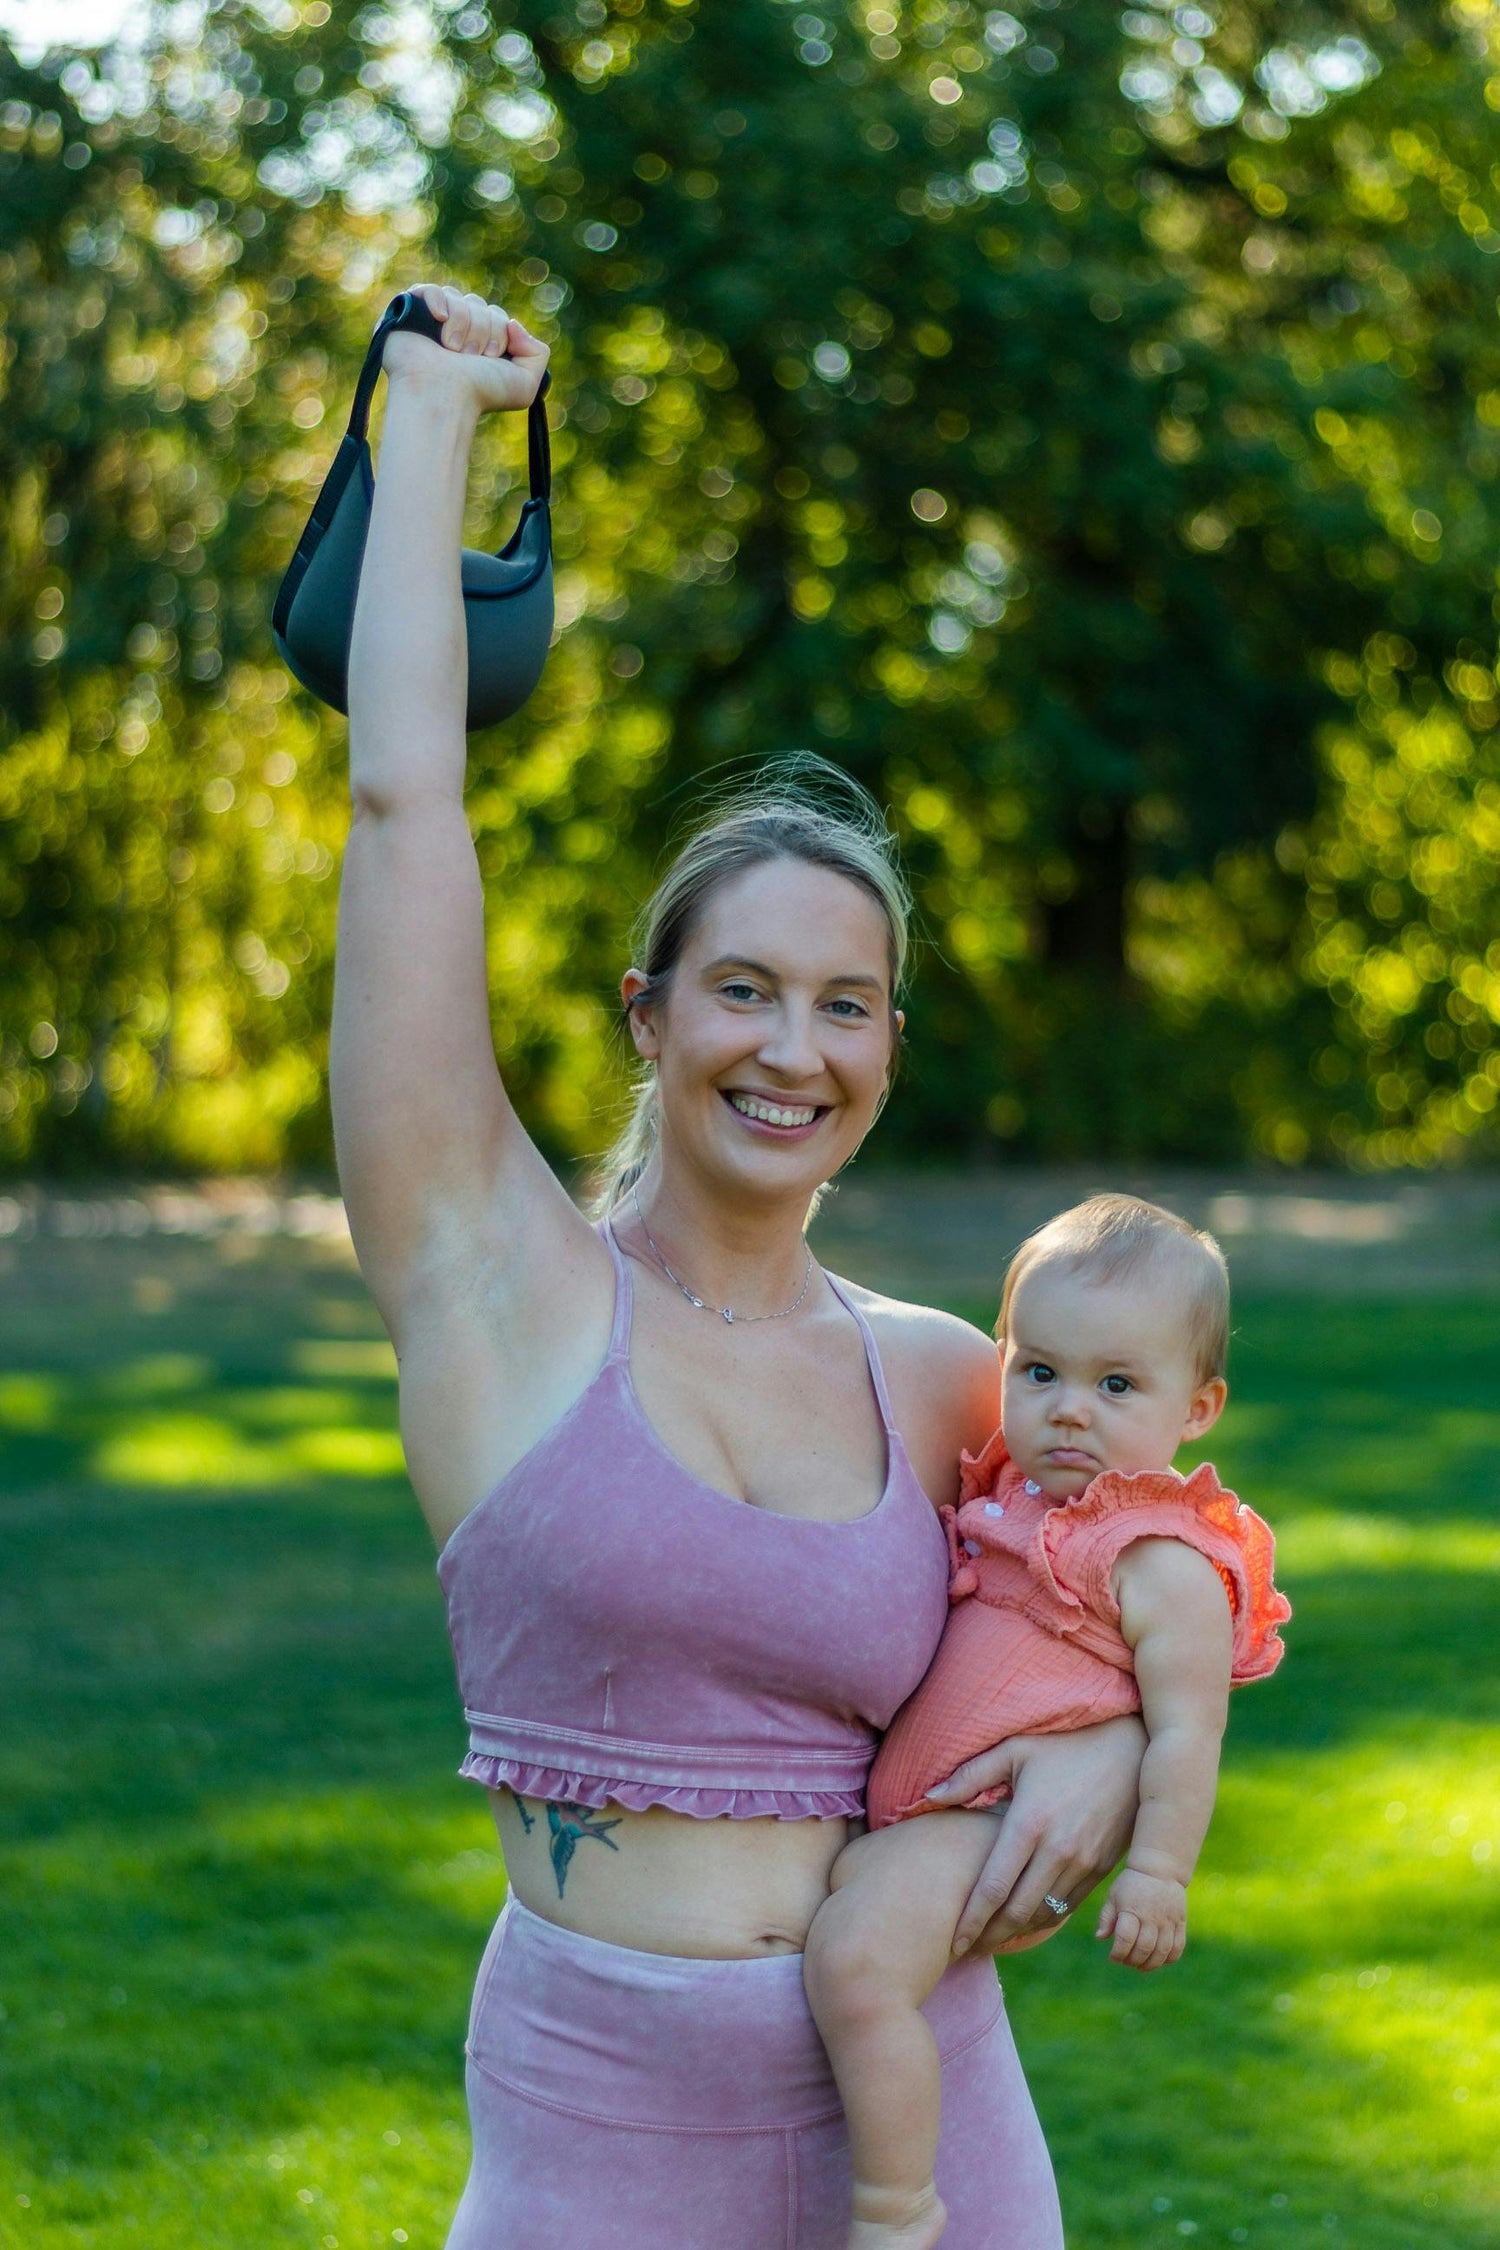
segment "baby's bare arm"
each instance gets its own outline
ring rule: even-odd
[[[1196,1864],[1214,1806],[1220,1745],[1226,1721],[1232,1652],[1232,1618],[1225,1588],[1209,1559],[1180,1540],[1154,1538],[1136,1542],[1123,1553],[1115,1572],[1123,1635],[1135,1652],[1135,1669],[1149,1741],[1142,1768],[1139,1811],[1127,1857],[1131,1868],[1186,1884]]]
[[[1141,1803],[1124,1870],[1110,1891],[1098,1934],[1113,1937],[1112,1958],[1142,1968],[1158,1967],[1180,1956],[1186,1936],[1185,1894],[1208,1828],[1215,1800],[1220,1746],[1226,1720],[1233,1644],[1232,1619],[1225,1587],[1209,1559],[1180,1540],[1152,1537],[1125,1549],[1115,1571],[1123,1634],[1135,1652],[1135,1669],[1149,1741],[1141,1773]]]

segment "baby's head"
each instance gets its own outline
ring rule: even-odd
[[[1101,1470],[1166,1469],[1181,1442],[1200,1437],[1215,1423],[1225,1403],[1229,1307],[1228,1275],[1222,1253],[1211,1236],[1153,1204],[1125,1195],[1103,1193],[1057,1216],[1023,1242],[1008,1268],[995,1332],[1002,1349],[1002,1421],[1009,1455],[1054,1503],[1076,1497]]]

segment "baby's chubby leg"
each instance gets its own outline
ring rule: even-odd
[[[847,2118],[855,2185],[850,2250],[926,2250],[942,2233],[944,2214],[933,2180],[940,2116],[940,2066],[934,2037],[919,2010],[950,1963],[952,1941],[962,1909],[992,1848],[1001,1815],[963,1810],[937,1811],[855,1839],[843,1849],[832,1870],[832,1894],[815,1916],[807,1942],[804,1970],[808,2000],[830,2058]]]

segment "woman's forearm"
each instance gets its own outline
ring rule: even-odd
[[[353,625],[349,670],[350,784],[356,803],[382,810],[405,796],[462,796],[466,747],[467,649],[460,571],[464,505],[477,411],[439,365],[427,376],[410,373],[390,382],[375,494]]]

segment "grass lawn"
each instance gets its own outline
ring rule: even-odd
[[[430,1548],[401,1477],[392,1362],[357,1278],[331,1249],[307,1242],[19,1242],[0,1250],[0,2242],[6,2249],[353,2250],[394,2242],[438,2250],[466,2167],[460,2051],[468,1987],[504,1882],[483,1795],[452,1777],[463,1744]],[[1273,1520],[1296,1614],[1281,1675],[1236,1697],[1220,1812],[1197,1885],[1187,1960],[1155,1979],[1111,1969],[1080,1924],[1009,1972],[1012,2013],[1058,2163],[1072,2249],[1483,2250],[1500,2245],[1500,1854],[1500,1603],[1500,1301],[1258,1300],[1239,1304],[1234,1405],[1212,1452],[1223,1474]]]

